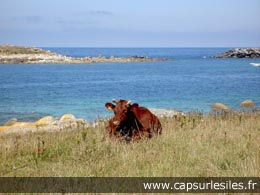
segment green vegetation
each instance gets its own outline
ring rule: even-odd
[[[0,55],[4,55],[21,54],[41,54],[56,55],[55,53],[48,51],[43,50],[39,48],[29,47],[20,46],[4,45],[0,45]]]
[[[260,112],[229,112],[231,113],[203,115],[199,113],[191,113],[184,116],[166,117],[160,119],[163,126],[163,135],[147,140],[127,143],[110,139],[105,133],[106,122],[100,122],[98,126],[81,130],[54,132],[45,132],[21,134],[21,135],[14,134],[4,135],[0,137],[0,175],[3,176],[152,176],[246,176],[260,176]]]

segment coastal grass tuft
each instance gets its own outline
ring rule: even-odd
[[[213,113],[206,115],[196,113],[188,113],[184,116],[165,117],[160,118],[163,128],[163,134],[148,140],[127,143],[123,141],[115,141],[108,137],[105,133],[106,122],[100,122],[96,127],[90,127],[80,130],[53,132],[42,132],[34,133],[2,135],[0,138],[0,176],[7,176],[106,176],[139,176],[143,177],[164,176],[203,176],[207,177],[212,176],[228,176],[232,177],[243,176],[260,176],[260,112],[233,112],[222,114]]]

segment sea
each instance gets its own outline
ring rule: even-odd
[[[78,118],[83,118],[90,122],[92,122],[101,117],[108,117],[114,114],[105,108],[105,103],[110,102],[114,99],[124,99],[139,103],[139,105],[151,108],[176,109],[186,112],[193,111],[208,113],[212,104],[218,102],[223,103],[234,109],[240,109],[239,105],[242,100],[252,99],[259,108],[260,104],[260,67],[251,66],[250,63],[260,63],[260,59],[218,59],[211,57],[231,48],[56,48],[42,48],[68,56],[77,57],[102,55],[107,57],[112,56],[119,57],[136,56],[145,56],[157,58],[166,58],[166,61],[152,62],[103,63],[83,64],[0,64],[0,125],[13,118],[23,121],[34,121],[44,116],[49,115],[57,117],[67,113],[72,113]]]

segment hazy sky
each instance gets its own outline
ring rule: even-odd
[[[0,0],[0,44],[11,44],[35,46],[102,47],[224,47],[234,47],[238,46],[247,47],[260,47],[260,0],[127,0],[46,0],[42,1],[38,0]]]

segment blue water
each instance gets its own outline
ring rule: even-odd
[[[47,115],[60,116],[66,113],[72,113],[78,117],[82,117],[89,121],[92,121],[99,117],[106,117],[112,114],[104,106],[105,103],[114,99],[129,99],[142,105],[148,107],[158,108],[177,109],[185,111],[196,110],[208,112],[212,103],[218,102],[222,102],[235,109],[239,109],[239,103],[246,99],[253,99],[257,106],[260,106],[260,68],[251,66],[250,63],[260,63],[260,59],[215,59],[210,57],[229,49],[227,48],[146,48],[44,48],[63,54],[76,57],[89,56],[96,56],[100,54],[107,56],[131,56],[136,55],[154,57],[161,57],[169,59],[168,61],[158,62],[128,63],[105,63],[81,65],[14,65],[6,65],[0,64],[0,124],[11,118],[18,118],[19,120],[32,121],[40,117]]]

